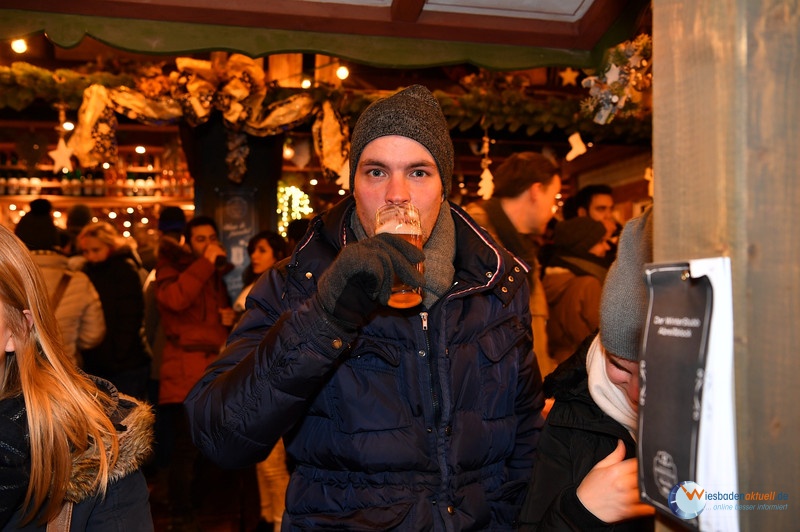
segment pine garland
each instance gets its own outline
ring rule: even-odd
[[[651,132],[650,109],[638,108],[631,112],[632,101],[613,123],[598,124],[592,119],[598,108],[585,95],[541,96],[523,75],[483,71],[462,80],[463,94],[449,94],[439,91],[434,92],[452,129],[463,132],[478,126],[512,134],[523,133],[528,136],[562,130],[566,135],[578,131],[598,140],[632,143],[649,141]],[[122,87],[136,88],[151,98],[169,95],[170,85],[169,76],[161,73],[162,69],[146,65],[131,73],[114,74],[103,72],[84,73],[63,69],[52,71],[21,62],[15,62],[9,67],[0,66],[0,109],[7,107],[20,111],[40,100],[48,104],[65,103],[68,109],[77,110],[82,103],[84,90],[92,84],[99,84],[109,88]],[[307,91],[320,106],[327,100],[352,127],[363,109],[384,93],[345,91],[339,88],[321,85]],[[280,102],[299,91],[271,84],[268,88],[265,103]],[[630,59],[632,47],[624,43],[610,54],[610,64]],[[633,47],[640,56],[649,57],[649,39],[646,48]]]

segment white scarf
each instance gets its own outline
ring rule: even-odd
[[[627,429],[636,442],[638,423],[638,412],[634,409],[623,390],[609,380],[606,370],[605,353],[598,334],[590,346],[587,355],[588,386],[590,395],[600,409]],[[638,378],[638,374],[633,377]]]

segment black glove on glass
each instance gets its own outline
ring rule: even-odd
[[[337,257],[320,278],[318,284],[318,297],[323,309],[331,315],[344,327],[354,330],[365,323],[369,315],[381,305],[387,305],[395,274],[404,283],[417,287],[424,285],[424,275],[417,269],[417,264],[423,261],[425,257],[424,252],[401,238],[387,233],[382,233],[373,237],[349,244],[343,248]]]

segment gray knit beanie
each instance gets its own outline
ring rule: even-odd
[[[454,164],[454,150],[446,120],[437,100],[428,89],[420,85],[413,85],[388,97],[377,100],[368,106],[359,117],[352,133],[350,152],[350,189],[354,190],[354,177],[361,154],[368,143],[380,137],[392,135],[404,136],[418,142],[428,149],[436,162],[442,181],[445,196],[449,195]]]
[[[652,206],[640,216],[629,220],[625,225],[621,235],[616,259],[609,269],[602,290],[600,314],[600,334],[603,347],[612,354],[630,361],[637,361],[639,357],[648,306],[648,295],[644,277],[644,265],[653,261],[653,241]]]

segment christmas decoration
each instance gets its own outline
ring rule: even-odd
[[[288,224],[293,220],[304,218],[313,213],[312,207],[311,209],[309,196],[296,186],[285,183],[280,183],[278,189],[278,207],[277,212],[281,215],[278,224],[278,232],[285,237]]]
[[[585,144],[583,141],[579,132],[575,132],[568,138],[571,148],[570,152],[567,153],[566,158],[565,156],[566,161],[571,161],[582,154],[586,153],[587,149]]]
[[[72,172],[73,168],[71,158],[72,154],[72,150],[68,148],[63,137],[59,139],[56,150],[48,151],[48,155],[54,160],[53,169],[53,173]]]
[[[577,79],[580,73],[579,71],[575,70],[570,67],[560,70],[558,74],[562,81],[562,86],[577,86]]]
[[[0,106],[22,110],[37,100],[66,103],[68,109],[77,109],[99,91],[83,91],[93,86],[107,88],[111,106],[116,113],[143,123],[154,124],[174,123],[180,120],[196,125],[203,121],[213,109],[221,109],[230,127],[240,127],[248,134],[261,135],[281,133],[305,123],[327,102],[350,127],[366,106],[386,93],[381,91],[347,90],[320,85],[305,91],[265,83],[259,61],[232,53],[226,60],[205,61],[178,57],[173,65],[139,66],[129,73],[118,75],[99,72],[83,73],[62,70],[52,71],[17,62],[8,67],[0,66]],[[434,92],[442,107],[450,128],[465,132],[485,118],[494,131],[523,132],[528,136],[555,130],[580,130],[598,140],[632,142],[649,141],[651,127],[647,107],[626,102],[626,109],[638,108],[638,112],[617,114],[615,128],[600,128],[591,120],[600,97],[581,100],[572,96],[555,96],[537,93],[526,75],[482,70],[459,80],[464,93]],[[269,124],[259,123],[259,117],[270,116]],[[72,145],[76,154],[89,151]],[[288,100],[299,93],[300,99]]]
[[[312,134],[316,151],[319,156],[321,166],[326,177],[331,178],[337,177],[348,163],[349,147],[349,128],[342,120],[329,101],[322,104],[322,109],[318,115],[312,127]]]
[[[59,113],[57,131],[59,135],[59,140],[56,149],[48,152],[48,155],[54,160],[53,169],[53,173],[55,174],[72,172],[73,168],[71,158],[73,153],[72,149],[68,147],[64,139],[65,133],[63,125],[66,120],[66,104],[60,103],[55,106]]]
[[[480,178],[478,194],[485,200],[491,199],[494,190],[493,177],[489,168],[492,162],[489,156],[489,150],[491,142],[492,142],[488,135],[488,130],[485,129],[482,139],[482,147],[480,152],[482,155],[481,165],[482,171]]]
[[[611,49],[607,56],[606,62],[597,75],[588,77],[581,84],[589,90],[589,97],[580,102],[583,115],[591,118],[598,124],[609,124],[616,116],[627,117],[637,117],[647,112],[641,104],[643,92],[650,88],[652,80],[651,68],[652,46],[651,38],[647,34],[642,34],[632,41],[627,41]]]

